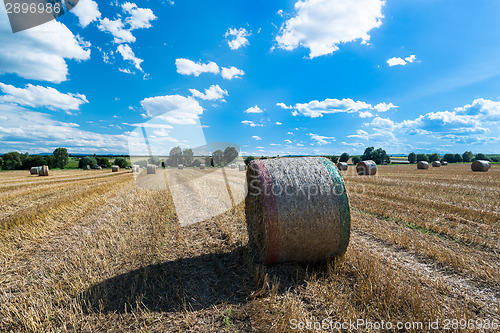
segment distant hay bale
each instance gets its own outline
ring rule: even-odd
[[[265,264],[271,264],[283,262],[311,262],[345,254],[348,245],[350,232],[350,210],[343,180],[336,166],[328,159],[316,157],[305,157],[301,158],[284,158],[255,160],[250,163],[246,172],[248,191],[245,203],[245,210],[250,247],[256,251]]]
[[[102,167],[100,166],[98,166],[94,169],[98,170],[102,170]]]
[[[246,169],[246,165],[244,164],[239,164],[238,168],[239,166],[239,171],[245,171]]]
[[[90,168],[91,170],[90,165],[85,165],[84,168],[84,170],[90,170]]]
[[[441,165],[442,164],[438,161],[433,161],[432,163],[432,167],[440,167]]]
[[[178,167],[179,170],[181,170],[185,167],[184,166],[183,164],[179,164]]]
[[[200,167],[201,170],[204,170],[206,168],[205,164],[201,164]]]
[[[140,171],[140,166],[138,165],[132,165],[132,172],[135,173],[139,173]]]
[[[471,165],[471,167],[472,171],[477,172],[485,172],[489,170],[491,166],[490,162],[486,160],[475,160]]]
[[[156,172],[157,166],[154,164],[148,164],[147,167],[147,174],[156,174]]]
[[[118,165],[113,165],[112,168],[112,172],[119,172],[119,168],[120,169]]]
[[[429,167],[429,163],[425,161],[419,161],[417,164],[417,169],[428,169]]]
[[[236,169],[236,164],[231,164],[230,167],[232,169]]]
[[[34,167],[30,168],[30,175],[38,175],[39,173],[39,167]]]
[[[337,167],[338,169],[343,171],[348,170],[348,164],[345,162],[339,162],[338,164],[337,162]]]
[[[377,172],[377,167],[376,163],[372,160],[365,160],[367,161],[362,161],[357,164],[356,169],[358,175],[369,175],[367,176],[375,175]]]
[[[443,166],[447,166],[448,164],[448,162],[446,161],[442,161],[441,164]]]
[[[39,169],[39,176],[49,176],[49,167],[45,165],[43,166]]]

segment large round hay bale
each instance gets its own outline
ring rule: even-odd
[[[230,167],[232,169],[236,169],[236,164],[231,164]]]
[[[205,164],[201,164],[200,167],[201,170],[204,170],[206,168]]]
[[[441,165],[442,164],[438,161],[433,161],[432,163],[432,167],[440,167]]]
[[[348,170],[348,164],[345,162],[340,162],[338,163],[337,164],[337,168],[342,171]]]
[[[356,169],[358,175],[375,175],[377,172],[377,167],[376,163],[372,160],[365,160],[367,161],[362,161],[357,164]]]
[[[113,165],[112,168],[112,172],[119,172],[119,168],[120,169],[118,165]]]
[[[429,167],[429,163],[426,161],[419,161],[417,164],[417,169],[428,169]]]
[[[45,165],[43,166],[39,169],[39,176],[49,176],[49,167]]]
[[[490,162],[486,160],[475,160],[471,165],[471,167],[472,171],[477,172],[485,172],[489,170],[491,166]]]
[[[260,258],[267,264],[283,262],[307,262],[321,260],[344,254],[348,246],[350,231],[350,210],[343,180],[335,165],[327,159],[318,157],[304,157],[302,158],[284,158],[255,160],[250,163],[246,173],[248,189],[245,205],[245,210],[250,246],[257,251]]]
[[[239,171],[245,171],[246,169],[246,165],[244,164],[239,164],[238,169],[239,167]]]
[[[441,161],[441,165],[443,166],[447,166],[448,164],[448,162],[446,161]]]
[[[156,172],[157,166],[154,164],[148,164],[147,167],[147,174],[156,174]]]
[[[39,171],[39,167],[34,167],[30,168],[30,175],[38,175]]]
[[[85,165],[83,169],[86,170],[90,170],[91,169],[90,165]]]
[[[178,167],[179,170],[181,170],[185,167],[184,166],[183,164],[179,164]]]
[[[139,173],[140,171],[140,166],[138,165],[132,165],[132,172],[135,173]]]

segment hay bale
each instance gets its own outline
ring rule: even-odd
[[[30,168],[30,175],[38,175],[39,171],[39,167],[34,167]]]
[[[140,171],[140,166],[138,165],[132,165],[132,172],[135,173],[139,173]]]
[[[249,165],[246,172],[248,191],[245,203],[245,210],[250,247],[257,251],[259,257],[267,264],[283,262],[307,262],[321,260],[344,254],[348,246],[350,231],[350,210],[347,196],[342,178],[335,165],[327,159],[318,157],[305,157],[301,158],[283,158],[254,160]]]
[[[183,164],[179,164],[178,167],[179,170],[182,170],[184,168]]]
[[[244,164],[239,164],[238,168],[239,166],[239,171],[245,171],[246,169],[246,165]]]
[[[154,164],[147,164],[147,174],[156,174],[156,172],[157,166]]]
[[[370,175],[368,176],[375,175],[377,172],[377,167],[376,163],[372,160],[365,160],[367,161],[362,161],[357,164],[356,169],[358,175]]]
[[[204,170],[206,168],[205,164],[201,164],[200,167],[201,170]]]
[[[417,164],[417,169],[428,169],[429,167],[429,163],[425,161],[419,161]]]
[[[345,162],[339,162],[338,164],[337,162],[337,167],[338,169],[343,171],[348,170],[348,164]]]
[[[85,165],[84,168],[84,170],[90,170],[90,168],[91,170],[90,165]]]
[[[231,164],[230,167],[232,169],[236,169],[236,164]]]
[[[475,160],[471,165],[471,167],[472,171],[477,172],[485,172],[489,170],[491,166],[490,162],[486,160]]]
[[[39,169],[39,176],[49,176],[49,167],[45,165],[43,166]]]
[[[438,161],[434,161],[433,163],[432,161],[432,167],[440,167],[441,165],[442,164]]]
[[[448,162],[446,161],[442,161],[441,164],[443,166],[447,166],[448,164]]]
[[[119,168],[120,169],[118,165],[113,165],[112,168],[112,172],[119,172]]]

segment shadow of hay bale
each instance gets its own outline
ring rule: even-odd
[[[245,304],[256,298],[268,295],[270,289],[273,283],[279,283],[275,292],[282,294],[291,290],[304,283],[307,272],[318,274],[326,272],[325,264],[298,264],[294,263],[265,266],[253,263],[246,247],[240,247],[229,253],[213,253],[151,265],[113,277],[89,288],[82,293],[78,297],[86,314],[95,312],[108,313],[123,313],[138,308],[146,308],[150,311],[157,312],[173,312],[187,309],[194,311],[205,309],[221,304]],[[261,279],[257,275],[268,278]]]

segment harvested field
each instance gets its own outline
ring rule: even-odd
[[[158,169],[156,174],[101,171],[51,171],[51,177],[30,176],[28,172],[0,172],[0,331],[65,332],[128,331],[163,332],[290,332],[301,322],[347,322],[361,319],[372,322],[413,323],[406,331],[420,332],[419,323],[439,322],[439,331],[445,331],[446,319],[452,326],[452,320],[500,324],[500,166],[494,164],[488,172],[472,172],[469,164],[450,164],[445,168],[432,168],[424,173],[413,165],[379,166],[376,176],[358,176],[353,167],[343,173],[351,207],[351,240],[345,256],[340,260],[311,265],[281,264],[267,267],[255,264],[247,248],[247,228],[244,216],[244,172],[230,169]],[[375,331],[365,327],[359,327],[359,331]],[[470,327],[464,331],[482,331]]]

